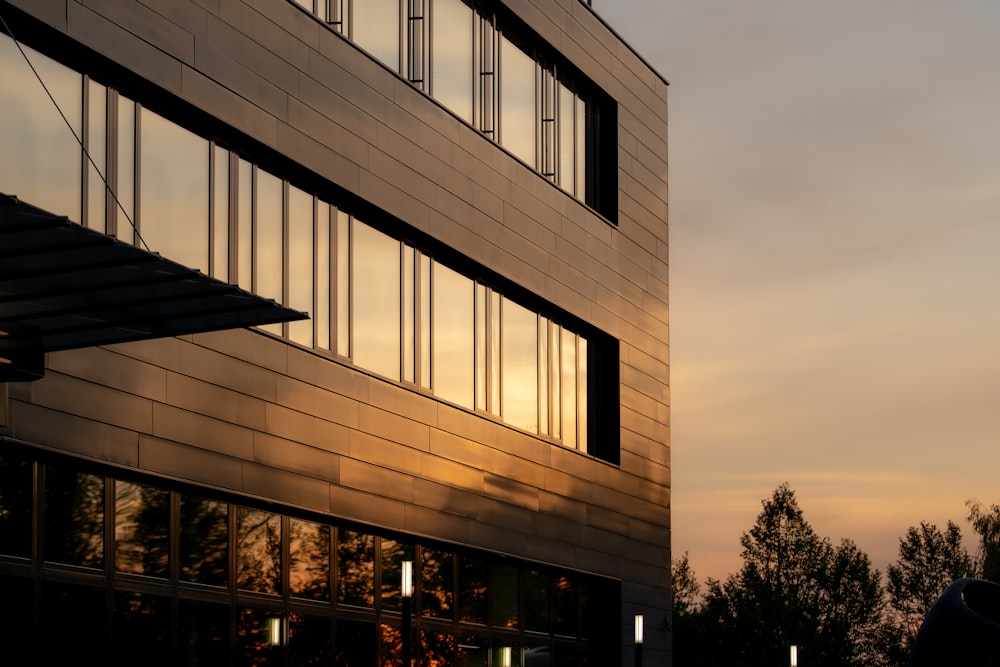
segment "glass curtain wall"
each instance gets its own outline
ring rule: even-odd
[[[401,652],[400,573],[402,560],[412,560],[415,584],[413,614],[415,665],[488,665],[491,653],[510,665],[613,664],[619,644],[620,583],[611,580],[405,537],[339,526],[321,518],[297,516],[109,475],[99,469],[82,470],[71,460],[38,461],[28,450],[9,448],[0,454],[0,582],[5,594],[4,627],[18,638],[0,649],[0,659],[31,653],[42,664],[117,664],[358,665],[395,664]]]
[[[9,133],[12,146],[22,139],[18,127],[53,153],[37,165],[23,156],[40,150],[6,151],[0,158],[0,177],[29,202],[66,207],[90,227],[110,232],[181,263],[312,315],[311,320],[260,327],[267,332],[334,354],[393,381],[415,385],[459,406],[488,413],[518,428],[554,438],[570,448],[586,451],[587,358],[586,339],[536,312],[365,223],[238,154],[213,143],[33,51],[32,62],[52,80],[59,98],[72,110],[85,144],[94,146],[95,165],[106,169],[108,188],[94,166],[82,171],[79,144],[65,141],[66,127],[46,116],[31,81],[1,91],[0,132]],[[521,138],[527,125],[536,66],[520,49],[504,40],[502,48],[509,69],[521,69],[522,118],[509,113],[500,134]],[[20,56],[8,38],[0,39],[0,70],[15,76]],[[511,150],[534,152],[533,142],[513,142]],[[456,10],[456,21],[464,24],[472,16]],[[88,108],[86,123],[78,110]]]

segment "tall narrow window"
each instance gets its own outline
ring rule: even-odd
[[[347,357],[351,355],[351,224],[350,216],[342,211],[338,210],[335,215],[336,265],[336,350],[337,354]]]
[[[230,204],[230,155],[228,150],[215,145],[213,151],[211,191],[212,203],[211,238],[212,276],[225,282],[229,282],[229,250],[230,226],[229,222]]]
[[[118,239],[127,243],[135,243],[136,166],[136,146],[138,117],[136,102],[118,94],[117,99],[117,159],[115,171],[115,188],[119,205],[114,210],[114,232]]]
[[[19,52],[15,43],[4,35],[0,35],[0,125],[0,144],[4,153],[17,159],[0,159],[0,182],[5,191],[75,221],[81,221],[81,149],[72,133],[82,137],[82,75],[27,47],[23,47],[39,76],[43,80],[73,129],[71,133],[54,105]]]
[[[431,95],[466,121],[471,123],[473,110],[473,10],[461,0],[434,0],[432,17],[431,48]]]
[[[254,169],[251,163],[240,158],[237,167],[236,181],[237,195],[237,276],[238,284],[243,290],[253,291],[253,222],[254,200]]]
[[[332,288],[334,277],[332,270],[333,258],[331,254],[334,250],[332,234],[333,229],[330,205],[322,201],[318,203],[316,223],[316,302],[314,319],[316,328],[316,347],[326,350],[331,350],[331,318]]]
[[[148,110],[143,110],[141,126],[141,162],[140,233],[150,250],[192,268],[208,273],[209,263],[209,233],[208,224],[209,202],[209,142]]]
[[[293,186],[289,186],[288,209],[288,306],[294,309],[314,314],[314,277],[313,273],[314,257],[314,201],[311,195]],[[313,343],[313,319],[307,319],[288,323],[288,335],[290,339],[300,344],[312,347]]]
[[[504,298],[502,318],[502,417],[508,424],[533,432],[538,432],[538,408],[537,315],[529,310]]]
[[[107,152],[108,104],[108,88],[87,78],[87,124],[86,145],[89,158],[86,162],[87,178],[87,226],[103,233],[107,232],[106,218],[108,195],[106,181],[108,175]]]
[[[435,395],[466,407],[474,407],[475,359],[475,301],[474,284],[472,280],[436,262],[433,268],[433,315],[432,330],[433,348],[432,352],[433,370],[432,388]]]
[[[535,146],[536,125],[535,92],[535,62],[525,53],[506,38],[501,38],[500,105],[500,144],[531,166],[536,165]]]
[[[257,172],[256,203],[253,250],[254,256],[254,291],[258,294],[281,303],[283,299],[284,276],[283,247],[284,236],[283,231],[284,207],[283,197],[284,185],[282,180],[258,168]],[[260,326],[264,330],[281,335],[281,324]]]
[[[360,0],[352,4],[352,40],[395,71],[400,71],[400,43],[401,19],[400,0]]]
[[[395,380],[400,380],[400,324],[401,300],[400,277],[400,243],[368,226],[355,221],[352,232],[353,254],[351,284],[353,343],[352,358],[357,365]]]

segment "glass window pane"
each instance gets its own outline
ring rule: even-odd
[[[352,40],[393,70],[399,71],[400,31],[400,0],[365,0],[353,3]]]
[[[401,275],[402,285],[402,334],[403,338],[402,351],[402,381],[413,383],[415,379],[416,330],[415,309],[416,292],[415,287],[415,266],[417,251],[408,245],[403,245],[403,262]]]
[[[3,592],[3,603],[0,607],[0,624],[7,638],[21,638],[29,642],[33,636],[35,619],[35,608],[34,581],[30,578],[0,574],[0,588]],[[20,646],[14,640],[10,639],[4,649],[0,650],[0,655],[6,661],[16,664],[16,655],[23,655],[24,647]]]
[[[151,251],[207,274],[209,266],[208,254],[209,236],[208,224],[209,202],[209,142],[163,118],[144,109],[141,116],[140,185],[140,234]]]
[[[237,511],[237,522],[236,549],[237,567],[236,571],[238,588],[263,593],[277,594],[281,592],[280,582],[281,564],[281,517],[273,513],[241,507]]]
[[[536,165],[535,154],[535,64],[533,60],[506,38],[502,38],[501,46],[500,99],[500,144],[533,167]]]
[[[313,267],[314,247],[313,224],[313,196],[293,186],[289,186],[288,223],[288,306],[293,309],[313,314]],[[313,346],[313,319],[289,322],[289,338],[293,341],[309,347]]]
[[[257,172],[255,234],[254,252],[255,256],[254,270],[255,274],[254,289],[256,293],[281,303],[283,298],[283,183],[279,178],[258,168]]]
[[[475,408],[479,410],[488,410],[487,394],[489,374],[488,357],[488,321],[487,317],[488,307],[488,291],[484,285],[476,284],[476,301],[475,306],[476,328],[475,332],[476,340],[476,357],[475,361],[476,383],[476,391]]]
[[[474,408],[475,370],[475,297],[473,281],[439,263],[434,263],[432,282],[433,287],[432,328],[433,349],[432,353],[433,369],[432,389],[435,395],[466,407]]]
[[[490,290],[489,316],[489,376],[490,380],[489,411],[498,416],[501,412],[501,390],[501,298],[500,293]]]
[[[549,578],[546,573],[532,570],[525,571],[525,598],[524,619],[525,629],[530,631],[549,632],[549,615],[548,600]]]
[[[118,130],[118,142],[115,189],[117,202],[114,207],[115,234],[118,239],[126,243],[133,243],[135,239],[135,192],[136,188],[135,175],[135,159],[137,107],[135,102],[119,95],[117,108]]]
[[[106,589],[43,580],[41,588],[39,635],[40,655],[32,655],[33,664],[44,665],[107,665],[108,631]]]
[[[414,550],[412,546],[389,539],[383,538],[381,542],[381,559],[380,563],[381,575],[381,597],[383,609],[401,610],[401,579],[402,561],[407,560],[413,561]]]
[[[399,242],[355,220],[353,227],[352,299],[353,311],[353,360],[359,366],[395,380],[400,380],[400,246]]]
[[[491,580],[490,585],[491,599],[492,625],[507,628],[517,628],[519,624],[518,607],[518,568],[512,565],[500,564],[492,564],[491,569]]]
[[[375,549],[373,536],[340,528],[338,532],[337,549],[337,599],[340,604],[370,608],[374,607],[375,578],[374,573]]]
[[[186,581],[225,587],[228,583],[228,504],[191,496],[182,495],[180,501],[180,558],[181,578]]]
[[[552,591],[553,596],[552,611],[553,632],[560,635],[576,637],[578,630],[578,609],[576,580],[566,575],[554,576]]]
[[[90,158],[86,162],[88,178],[88,199],[87,222],[88,227],[106,234],[106,205],[108,197],[106,184],[107,172],[107,111],[108,91],[106,87],[92,80],[88,80],[88,109],[87,150]]]
[[[82,102],[83,80],[81,75],[27,47],[23,48],[73,128],[71,132],[13,41],[4,34],[0,34],[0,128],[0,181],[3,185],[3,191],[58,215],[65,215],[78,223],[81,219],[81,149],[73,133],[82,137]]]
[[[87,567],[102,567],[104,562],[104,478],[53,466],[47,466],[45,480],[45,537],[44,550],[45,560]]]
[[[180,600],[178,613],[179,627],[178,637],[180,665],[229,665],[230,641],[230,608],[228,604],[220,604],[190,600]]]
[[[244,608],[237,610],[236,631],[235,664],[239,667],[261,667],[282,665],[281,661],[286,632],[286,623],[279,610]]]
[[[457,648],[457,667],[489,667],[489,640],[484,637],[465,636],[460,639]]]
[[[336,624],[335,665],[346,667],[365,667],[377,664],[376,657],[378,637],[375,624],[370,622],[338,620]]]
[[[167,577],[169,573],[170,494],[165,490],[118,480],[115,485],[115,566],[118,571],[157,577]]]
[[[537,314],[504,298],[502,314],[502,416],[505,422],[528,431],[537,432],[538,419]]]
[[[237,169],[237,234],[238,238],[237,253],[237,274],[238,284],[243,290],[252,291],[253,287],[253,257],[252,253],[253,243],[253,204],[254,200],[253,187],[253,165],[245,160],[239,158]]]
[[[213,208],[212,235],[213,241],[212,258],[212,276],[222,281],[229,282],[229,233],[230,185],[229,181],[230,171],[230,155],[228,151],[215,145],[213,151],[214,158],[213,191]]]
[[[351,330],[350,309],[351,280],[350,257],[350,242],[351,218],[342,211],[337,211],[336,216],[336,332],[336,353],[345,357],[350,356],[350,334]]]
[[[171,602],[169,597],[125,591],[115,591],[113,595],[113,634],[112,649],[116,665],[134,664],[138,655],[142,657],[141,663],[145,665],[166,667],[171,664]]]
[[[432,617],[450,619],[454,617],[454,556],[452,552],[428,548],[424,548],[421,554],[423,594],[421,598],[422,614]]]
[[[435,0],[433,7],[432,40],[432,96],[469,123],[472,121],[473,97],[473,10],[461,0]]]
[[[588,386],[587,363],[587,340],[577,335],[578,350],[577,355],[577,448],[582,451],[588,451],[587,433],[588,429],[588,399],[587,390]]]
[[[568,88],[559,84],[559,109],[558,122],[559,150],[558,181],[559,185],[571,194],[576,194],[574,189],[576,171],[575,166],[575,118],[576,114],[575,103],[575,96]]]
[[[548,667],[553,664],[551,647],[547,645],[526,645],[524,648],[524,663],[525,667]]]
[[[576,153],[575,166],[576,170],[575,183],[575,194],[578,199],[584,200],[586,195],[586,138],[587,136],[585,115],[586,111],[586,105],[580,98],[576,98],[575,102],[576,114],[576,136],[575,147]]]
[[[332,620],[328,617],[323,617],[290,613],[288,619],[288,665],[299,667],[328,666],[332,664],[346,664],[333,662],[333,651]]]
[[[33,514],[32,491],[32,461],[12,453],[5,453],[0,458],[0,554],[28,558],[32,556],[32,522]]]
[[[423,388],[431,389],[431,348],[432,342],[431,325],[431,285],[432,281],[431,274],[432,260],[426,255],[418,254],[420,292],[419,296],[420,316],[419,352],[420,370],[420,383]]]
[[[318,205],[316,227],[316,310],[314,318],[316,326],[316,347],[327,350],[331,349],[331,342],[332,264],[331,208],[329,204],[321,201]]]
[[[420,631],[417,640],[421,654],[420,665],[456,665],[456,648],[454,635],[447,633],[440,632]]]
[[[576,353],[576,335],[564,329],[562,333],[562,350],[561,372],[562,408],[563,426],[562,441],[564,445],[570,448],[576,448],[577,444],[576,436],[577,432]]]
[[[459,554],[459,571],[458,584],[459,606],[459,620],[463,622],[478,623],[483,624],[487,623],[487,566],[484,559]]]
[[[329,581],[330,577],[330,526],[292,518],[289,522],[289,589],[293,596],[322,601],[330,601]]]
[[[539,409],[539,432],[543,434],[550,434],[549,408],[550,404],[549,382],[550,370],[549,335],[550,323],[547,318],[539,316],[537,319],[538,323],[538,360],[539,370],[538,375],[540,404]]]

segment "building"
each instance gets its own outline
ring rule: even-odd
[[[581,0],[0,0],[0,54],[0,525],[0,583],[6,655],[34,655],[37,664],[398,665],[407,649],[419,665],[607,665],[633,662],[633,619],[644,615],[644,659],[659,665],[669,660],[670,497],[667,293],[666,83]],[[413,565],[412,599],[401,592],[402,571]]]

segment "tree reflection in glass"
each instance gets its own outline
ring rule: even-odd
[[[578,619],[577,587],[575,578],[565,575],[558,575],[553,578],[552,587],[552,629],[555,634],[573,637],[577,635],[579,625]]]
[[[518,628],[518,568],[513,565],[495,563],[491,565],[492,619],[492,624],[497,627]]]
[[[0,456],[0,554],[27,558],[31,556],[32,520],[32,462],[13,453]]]
[[[330,577],[330,526],[292,518],[289,522],[289,589],[292,596],[322,601],[330,601],[329,581]]]
[[[241,667],[265,667],[269,665],[280,665],[285,637],[285,622],[279,610],[247,608],[237,610],[236,633],[236,666]]]
[[[484,559],[460,554],[458,558],[459,568],[458,585],[459,607],[459,620],[463,622],[487,624],[487,565]]]
[[[474,637],[470,636],[459,639],[456,649],[456,663],[457,667],[488,667],[489,663],[489,640],[484,637]]]
[[[170,497],[167,491],[129,482],[118,480],[115,485],[115,566],[118,571],[157,577],[167,577],[169,573],[169,549]]]
[[[273,513],[239,506],[237,511],[236,560],[237,588],[262,593],[277,594],[281,592],[281,517]]]
[[[182,495],[180,499],[180,564],[182,580],[224,587],[228,582],[228,504],[187,495]]]
[[[104,478],[48,465],[45,477],[45,531],[44,551],[46,560],[87,567],[102,567],[104,562]]]
[[[548,598],[549,578],[546,573],[535,570],[527,570],[524,574],[525,587],[524,614],[525,629],[530,631],[549,632],[549,611]]]
[[[337,601],[341,604],[369,608],[373,608],[375,584],[374,575],[375,549],[373,536],[341,528],[338,532],[337,549]]]
[[[454,553],[449,551],[434,549],[425,547],[421,551],[422,585],[421,610],[424,615],[438,618],[451,619],[454,615]]]
[[[418,639],[421,658],[419,664],[428,667],[453,667],[456,663],[457,655],[454,635],[444,633],[421,631]]]
[[[386,538],[381,539],[381,599],[383,609],[401,611],[401,579],[402,561],[407,560],[413,561],[414,547],[410,545]]]

